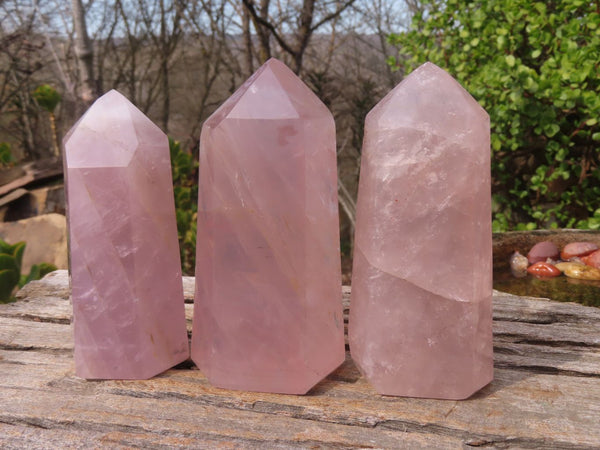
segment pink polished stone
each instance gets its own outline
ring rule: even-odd
[[[67,188],[76,375],[90,379],[147,379],[187,359],[189,355],[168,143],[166,135],[121,94],[113,90],[97,100],[70,131],[64,140],[64,153]]]
[[[344,348],[337,197],[335,130],[332,115],[313,93],[281,62],[271,58],[237,90],[203,125],[200,146],[200,177],[197,237],[196,284],[192,340],[192,358],[213,385],[229,389],[296,394],[305,393],[344,361]]]
[[[493,374],[492,336],[492,257],[489,116],[449,74],[429,62],[417,69],[375,106],[366,119],[358,198],[349,333],[351,354],[361,371],[380,394],[448,399],[465,399],[491,381]]]
[[[528,262],[531,264],[534,264],[538,262],[544,262],[548,259],[558,260],[560,253],[558,247],[553,243],[549,241],[543,241],[539,242],[532,247],[527,255]]]

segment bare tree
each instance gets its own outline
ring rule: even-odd
[[[244,42],[244,51],[247,71],[247,75],[250,76],[254,71],[254,64],[253,60],[254,58],[251,31],[250,25],[251,21],[250,14],[247,8],[243,7],[241,15],[242,15],[242,34]]]
[[[167,3],[163,0],[138,0],[137,5],[144,27],[144,34],[152,44],[152,51],[154,63],[158,66],[156,81],[156,94],[162,99],[160,110],[160,123],[164,131],[168,133],[169,125],[171,96],[170,95],[170,73],[171,59],[182,37],[182,30],[181,26],[183,2],[179,1],[172,1]]]
[[[34,79],[45,82],[57,81],[64,97],[57,115],[59,128],[71,125],[78,114],[71,105],[81,104],[81,97],[89,102],[97,95],[111,88],[118,88],[134,103],[167,131],[192,143],[197,138],[202,121],[261,63],[271,56],[279,57],[301,76],[333,112],[339,132],[339,145],[342,181],[350,198],[354,195],[356,174],[359,160],[364,115],[377,100],[400,79],[401,74],[390,72],[384,61],[391,51],[386,42],[387,34],[400,28],[412,10],[420,7],[420,1],[366,0],[182,0],[99,0],[62,2],[58,0],[5,0],[0,5],[7,12],[1,22],[26,23],[27,11],[32,12],[28,33],[43,44],[36,57],[42,66],[30,77],[22,67],[27,59],[13,52],[13,60],[5,51],[6,62],[0,70],[11,69],[10,83],[0,86],[0,103],[19,105],[19,112],[11,113],[23,131],[21,143],[27,150],[36,147],[35,116],[24,87]],[[11,35],[7,30],[0,37]],[[12,104],[18,96],[24,97]]]
[[[39,110],[36,106],[31,94],[37,83],[37,77],[44,67],[44,41],[37,32],[36,11],[31,8],[26,8],[15,0],[0,3],[0,44],[0,142],[8,142],[13,149],[13,156],[19,158],[40,158],[51,155],[51,143],[49,139],[46,146],[39,144],[46,137],[40,130]]]
[[[75,48],[81,82],[80,98],[84,105],[89,105],[98,96],[98,92],[96,80],[94,76],[94,54],[93,47],[88,34],[85,12],[83,5],[82,0],[71,0],[74,27],[75,31]]]
[[[256,4],[255,0],[242,0],[245,11],[250,15],[259,40],[259,62],[263,62],[271,56],[271,36],[283,51],[291,60],[291,68],[296,73],[300,73],[303,63],[303,59],[310,40],[316,30],[337,18],[357,0],[333,1],[304,0],[299,5],[292,5],[290,1],[285,7],[278,1],[275,15],[271,13],[271,0],[261,0],[260,6]]]
[[[145,56],[145,47],[146,36],[141,18],[137,12],[137,6],[121,0],[116,0],[115,5],[115,19],[120,24],[122,37],[118,40],[107,38],[106,43],[106,50],[103,79],[114,88],[121,88],[131,101],[139,107],[146,113],[153,102],[153,89],[148,87],[148,81],[152,72],[154,60]],[[144,102],[144,98],[151,99]]]
[[[231,29],[236,26],[234,22],[237,18],[234,11],[229,6],[229,0],[196,0],[188,3],[185,13],[186,35],[188,40],[181,50],[181,61],[185,66],[183,70],[186,76],[186,90],[195,94],[191,97],[182,95],[179,101],[181,105],[184,100],[192,100],[182,107],[187,111],[192,112],[190,119],[189,138],[196,142],[199,134],[200,126],[203,120],[222,103],[241,82],[244,77],[242,52],[234,43],[235,39],[230,36]]]

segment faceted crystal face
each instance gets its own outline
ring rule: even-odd
[[[489,116],[448,73],[428,62],[410,75],[373,108],[366,119],[358,198],[349,335],[352,356],[361,370],[381,394],[457,399],[467,397],[492,380],[491,303],[492,289],[491,216]]]
[[[241,390],[303,394],[344,361],[344,351],[337,199],[337,181],[334,121],[328,110],[308,88],[281,62],[270,59],[204,123],[200,146],[200,169],[196,272],[196,292],[192,341],[192,358],[214,386]]]
[[[142,379],[149,378],[185,360],[189,355],[168,143],[167,136],[122,95],[113,90],[98,99],[70,131],[64,141],[65,170],[67,190],[76,374],[91,379]]]

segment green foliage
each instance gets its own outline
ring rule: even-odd
[[[600,64],[600,15],[596,3],[577,0],[534,2],[523,0],[484,0],[476,2],[425,0],[427,13],[415,15],[411,32],[390,36],[390,42],[400,47],[407,58],[389,61],[393,66],[410,71],[428,60],[447,70],[470,92],[489,113],[491,120],[492,173],[493,179],[494,230],[529,229],[540,227],[598,227],[600,216]]]
[[[594,212],[593,216],[581,221],[577,224],[577,228],[581,228],[595,230],[600,230],[600,208]]]
[[[193,274],[195,263],[196,239],[197,213],[198,194],[197,175],[198,164],[190,153],[182,150],[179,142],[169,138],[170,151],[174,189],[176,216],[180,249],[182,269],[184,274]]]
[[[57,267],[52,264],[48,263],[42,263],[38,264],[35,264],[31,266],[29,275],[24,275],[24,274],[20,276],[19,287],[20,288],[31,281],[40,279],[49,273],[57,270]]]
[[[53,113],[61,99],[60,95],[51,85],[45,84],[37,87],[33,92],[33,97],[40,107],[41,107],[50,113]]]
[[[21,275],[22,260],[26,245],[25,241],[11,245],[0,239],[0,303],[6,303],[14,300],[12,294],[16,286],[21,287],[28,282],[32,280],[38,279],[50,272],[56,270],[56,267],[47,263],[32,266],[29,275]]]
[[[11,151],[10,144],[9,144],[5,142],[0,142],[0,167],[4,167],[10,165],[13,161],[13,157]]]

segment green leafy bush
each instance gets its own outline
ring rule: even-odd
[[[197,214],[198,193],[197,176],[197,172],[198,164],[190,153],[182,150],[179,142],[169,138],[170,151],[174,189],[176,216],[182,268],[184,274],[188,274],[193,275],[195,263]]]
[[[534,2],[522,0],[485,0],[474,2],[425,0],[426,12],[415,15],[410,32],[390,36],[389,40],[406,56],[390,60],[390,64],[408,72],[428,60],[447,70],[469,91],[490,114],[491,129],[494,223],[494,231],[543,227],[598,227],[600,216],[600,167],[600,16],[596,2],[577,0]]]
[[[11,245],[0,239],[0,303],[5,303],[15,300],[12,296],[14,290],[17,286],[21,287],[30,281],[41,278],[48,273],[57,269],[54,265],[46,263],[42,263],[38,265],[32,265],[29,275],[21,275],[22,260],[26,245],[25,241]]]

